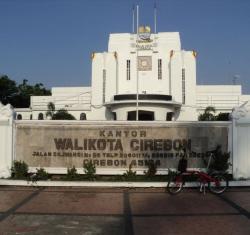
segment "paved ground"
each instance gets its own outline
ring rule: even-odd
[[[104,235],[121,234],[151,235],[149,234],[159,235],[164,234],[181,235],[185,234],[194,235],[198,234],[206,235],[225,234],[250,235],[250,188],[231,188],[222,196],[218,196],[208,193],[205,195],[199,193],[196,189],[192,190],[185,189],[183,193],[173,196],[165,193],[164,189],[137,189],[65,188],[41,188],[19,187],[6,187],[0,186],[0,235],[25,234],[43,235],[68,234],[77,235],[81,234],[88,235],[94,235],[99,234]]]

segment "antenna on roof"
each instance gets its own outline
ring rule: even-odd
[[[237,83],[237,81],[240,77],[240,75],[236,74],[233,76],[233,85],[236,85]]]
[[[156,35],[157,29],[157,12],[156,1],[154,4],[154,32]]]
[[[132,29],[133,35],[135,32],[135,24],[134,26],[135,22],[135,6],[133,3],[132,14]]]

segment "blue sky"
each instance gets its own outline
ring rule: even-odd
[[[6,74],[12,79],[20,83],[24,78],[33,84],[41,81],[46,87],[59,86],[78,86],[91,85],[91,52],[96,51],[101,52],[107,50],[108,38],[109,33],[132,32],[132,6],[138,4],[140,8],[140,24],[150,24],[153,28],[153,13],[154,1],[157,5],[158,23],[158,32],[179,31],[181,36],[182,48],[186,50],[194,50],[198,51],[197,66],[197,84],[232,84],[233,76],[238,75],[237,83],[242,84],[244,93],[250,93],[250,0],[139,0],[4,0],[0,0],[0,74]]]

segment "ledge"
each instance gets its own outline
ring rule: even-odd
[[[0,186],[25,186],[58,187],[111,187],[132,188],[146,188],[150,187],[159,188],[163,188],[167,186],[167,182],[107,182],[85,181],[40,181],[34,182],[22,180],[21,180],[0,179]],[[229,186],[232,187],[249,187],[250,185],[250,180],[245,180],[243,181],[229,181]],[[199,185],[195,182],[189,182],[185,184],[185,187],[198,187]]]

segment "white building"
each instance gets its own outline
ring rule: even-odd
[[[31,97],[31,105],[29,109],[16,109],[18,119],[41,119],[46,118],[47,104],[52,101],[55,104],[56,110],[62,109],[67,109],[76,119],[99,120],[136,120],[136,114],[138,110],[138,120],[181,121],[190,121],[197,120],[199,114],[208,106],[214,106],[218,112],[231,112],[233,107],[237,106],[250,99],[250,95],[242,95],[241,85],[196,85],[196,51],[186,51],[181,48],[180,36],[178,32],[160,32],[156,34],[150,34],[150,27],[139,27],[139,35],[130,33],[110,34],[109,38],[108,51],[106,52],[92,54],[92,87],[70,87],[52,88],[52,96],[35,96]]]

